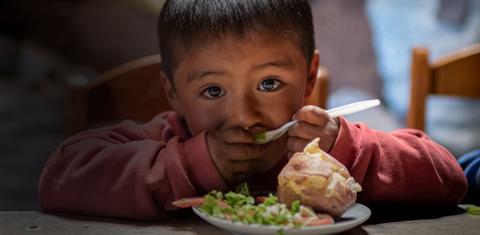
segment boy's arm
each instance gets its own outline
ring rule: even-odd
[[[149,123],[142,126],[129,121],[107,128],[83,132],[66,140],[52,155],[44,168],[39,185],[39,196],[42,209],[92,215],[141,219],[153,219],[165,217],[177,209],[170,204],[174,200],[185,197],[199,196],[213,189],[223,190],[227,187],[210,159],[205,140],[205,132],[199,135],[184,141],[179,137],[188,133],[177,120],[169,123],[168,119],[173,120],[172,113],[166,113],[158,116]]]
[[[330,153],[347,167],[354,178],[361,183],[363,190],[359,195],[359,200],[368,203],[387,203],[391,202],[400,203],[457,203],[463,198],[467,189],[467,183],[462,170],[454,157],[444,148],[430,139],[426,134],[420,131],[411,129],[403,129],[389,133],[372,130],[363,124],[353,124],[340,117],[340,130],[335,144]]]

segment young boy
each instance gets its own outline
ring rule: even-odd
[[[332,119],[323,109],[311,106],[302,107],[304,99],[312,92],[319,63],[319,53],[315,51],[311,10],[308,1],[288,0],[249,0],[241,1],[217,0],[213,1],[167,1],[160,15],[159,32],[165,91],[174,111],[161,113],[148,123],[141,125],[127,121],[111,127],[83,132],[66,140],[51,156],[40,179],[39,190],[41,205],[44,210],[61,211],[83,214],[148,220],[169,217],[180,211],[170,203],[179,198],[200,196],[214,189],[225,191],[245,180],[255,190],[275,190],[277,175],[293,152],[302,151],[304,144],[319,136],[321,148],[343,163],[363,188],[358,201],[366,203],[457,203],[466,193],[466,181],[460,168],[451,154],[419,131],[406,129],[388,133],[372,130],[363,124],[354,124],[341,117]],[[276,128],[292,119],[300,120],[282,139],[262,145],[254,144],[253,134]]]

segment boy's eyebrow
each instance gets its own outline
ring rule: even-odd
[[[227,73],[224,71],[210,71],[206,70],[204,71],[199,71],[192,73],[187,77],[187,81],[189,82],[200,79],[207,76],[212,75],[223,75]]]
[[[290,68],[294,66],[294,65],[293,61],[289,58],[279,58],[281,59],[277,59],[264,63],[255,66],[254,69],[255,70],[263,69],[263,68],[271,66],[275,67],[286,68]]]

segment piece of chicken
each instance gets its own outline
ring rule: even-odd
[[[356,201],[356,194],[363,189],[350,175],[346,167],[330,155],[320,149],[318,143],[320,139],[316,138],[305,147],[303,152],[296,152],[293,156],[282,170],[278,176],[278,183],[277,194],[280,201],[289,205],[295,200],[299,200],[302,205],[309,206],[317,211],[329,213],[331,215],[338,218]]]

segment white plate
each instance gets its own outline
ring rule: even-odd
[[[371,213],[369,208],[359,203],[355,203],[346,211],[338,221],[333,224],[317,226],[313,226],[298,228],[285,229],[284,232],[287,235],[299,235],[322,234],[329,234],[336,233],[350,229],[366,221],[370,217]],[[232,222],[213,217],[206,214],[194,207],[193,210],[197,215],[211,224],[234,233],[241,234],[249,234],[253,235],[258,234],[273,235],[277,235],[281,227],[276,226],[256,225],[257,224],[249,225],[238,222]]]

